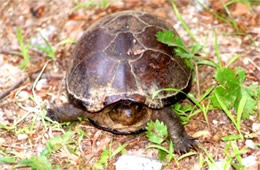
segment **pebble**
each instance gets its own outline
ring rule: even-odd
[[[252,131],[258,134],[260,134],[260,123],[253,123],[252,126]]]
[[[162,167],[162,163],[155,159],[144,157],[132,155],[124,155],[120,156],[118,160],[117,160],[115,164],[116,170],[160,170]]]
[[[247,158],[242,158],[242,163],[245,167],[249,167],[253,166],[257,164],[257,157],[255,156],[251,156],[253,155],[246,157]]]
[[[25,100],[29,99],[29,93],[25,91],[21,91],[18,93],[18,97],[19,96],[21,100]]]
[[[25,134],[18,134],[17,136],[18,140],[23,140],[28,138],[29,137]]]
[[[6,142],[7,141],[3,138],[0,138],[0,144],[2,144]]]
[[[201,7],[200,3],[206,6],[210,5],[209,4],[209,0],[196,0],[198,1],[194,1],[195,5],[195,7],[196,11],[200,12],[200,11],[204,10],[202,6]]]
[[[218,121],[214,119],[213,121],[212,121],[214,125],[217,125],[218,123]]]
[[[40,91],[46,84],[47,86],[47,79],[40,79],[37,84],[35,88],[36,88],[37,91]]]
[[[253,141],[249,139],[248,138],[245,142],[246,146],[251,149],[255,149],[256,147]]]

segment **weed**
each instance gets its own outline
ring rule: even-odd
[[[170,1],[172,5],[172,7],[176,15],[176,16],[179,20],[183,26],[183,27],[185,30],[194,41],[198,44],[198,41],[195,37],[187,24],[180,13],[176,5],[175,4],[174,0],[170,0]]]
[[[24,44],[23,36],[21,30],[21,28],[18,28],[17,31],[16,36],[21,49],[21,53],[24,58],[24,59],[20,65],[21,68],[23,69],[29,64],[30,60],[29,51],[31,47],[30,43]]]

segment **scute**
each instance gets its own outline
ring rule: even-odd
[[[100,28],[96,28],[86,32],[79,41],[76,46],[73,52],[73,65],[77,65],[82,59],[91,55],[91,53],[97,52],[99,51],[103,51],[105,47],[107,47],[111,42],[114,38],[115,36],[110,34],[105,31],[105,29]]]
[[[119,32],[125,32],[130,31],[134,33],[141,32],[142,32],[143,27],[148,26],[142,22],[135,17],[131,15],[124,15],[117,17],[109,23],[107,24],[105,28],[112,34],[117,34]]]
[[[151,98],[154,92],[163,88],[171,87],[173,88],[182,89],[182,88],[187,86],[187,84],[189,77],[190,72],[186,65],[183,63],[179,63],[173,59],[176,57],[172,57],[163,53],[158,52],[149,50],[145,52],[144,51],[143,57],[138,60],[132,62],[133,68],[133,72],[136,76],[136,78],[145,94],[146,94],[147,99],[148,97],[151,101]],[[160,94],[159,98],[165,98],[168,96],[162,96],[164,95]]]
[[[140,56],[145,49],[137,40],[133,35],[132,33],[128,32],[124,33],[119,33],[116,37],[111,43],[105,50],[105,53],[113,58],[120,60],[132,60],[137,58],[140,57]]]
[[[138,89],[136,85],[136,81],[134,76],[131,72],[131,68],[128,62],[124,61],[121,61],[119,65],[113,81],[112,88],[118,89],[118,91],[123,93],[127,92],[132,93],[132,92],[136,92]]]
[[[136,34],[137,39],[139,40],[141,44],[147,48],[151,49],[172,55],[172,48],[170,48],[165,44],[163,44],[157,41],[155,34],[159,32],[164,30],[160,29],[162,28],[151,26],[147,27],[146,27],[142,33]]]
[[[172,87],[182,90],[187,87],[191,76],[191,71],[180,57],[176,56],[173,52],[173,48],[161,43],[156,40],[156,33],[165,29],[176,31],[167,23],[158,17],[149,14],[145,12],[135,11],[125,11],[109,15],[98,21],[90,27],[79,41],[73,53],[73,63],[67,75],[66,82],[67,90],[70,100],[77,104],[85,107],[90,112],[98,112],[108,105],[112,104],[121,100],[128,100],[144,104],[152,108],[162,108],[166,103],[167,98],[174,96],[178,92],[170,92],[160,93],[156,99],[152,99],[153,93],[159,89]]]

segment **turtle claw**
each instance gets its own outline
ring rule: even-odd
[[[174,151],[179,154],[183,154],[189,152],[190,149],[192,148],[196,149],[197,147],[197,143],[195,139],[185,134],[184,135],[183,137],[179,137],[178,139],[172,140],[174,144]]]

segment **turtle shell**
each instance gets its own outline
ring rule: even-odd
[[[73,62],[67,75],[66,80],[66,85],[67,91],[70,101],[77,105],[84,106],[88,112],[97,112],[109,105],[124,100],[132,101],[143,104],[151,108],[162,108],[167,104],[166,99],[175,96],[178,92],[168,92],[160,93],[154,100],[152,97],[153,93],[158,90],[171,87],[182,90],[187,87],[191,76],[191,71],[180,57],[173,54],[173,48],[161,43],[156,40],[156,33],[165,29],[170,30],[177,34],[170,24],[158,17],[145,12],[137,11],[124,11],[109,15],[101,19],[87,29],[85,33],[78,42],[73,53]]]

